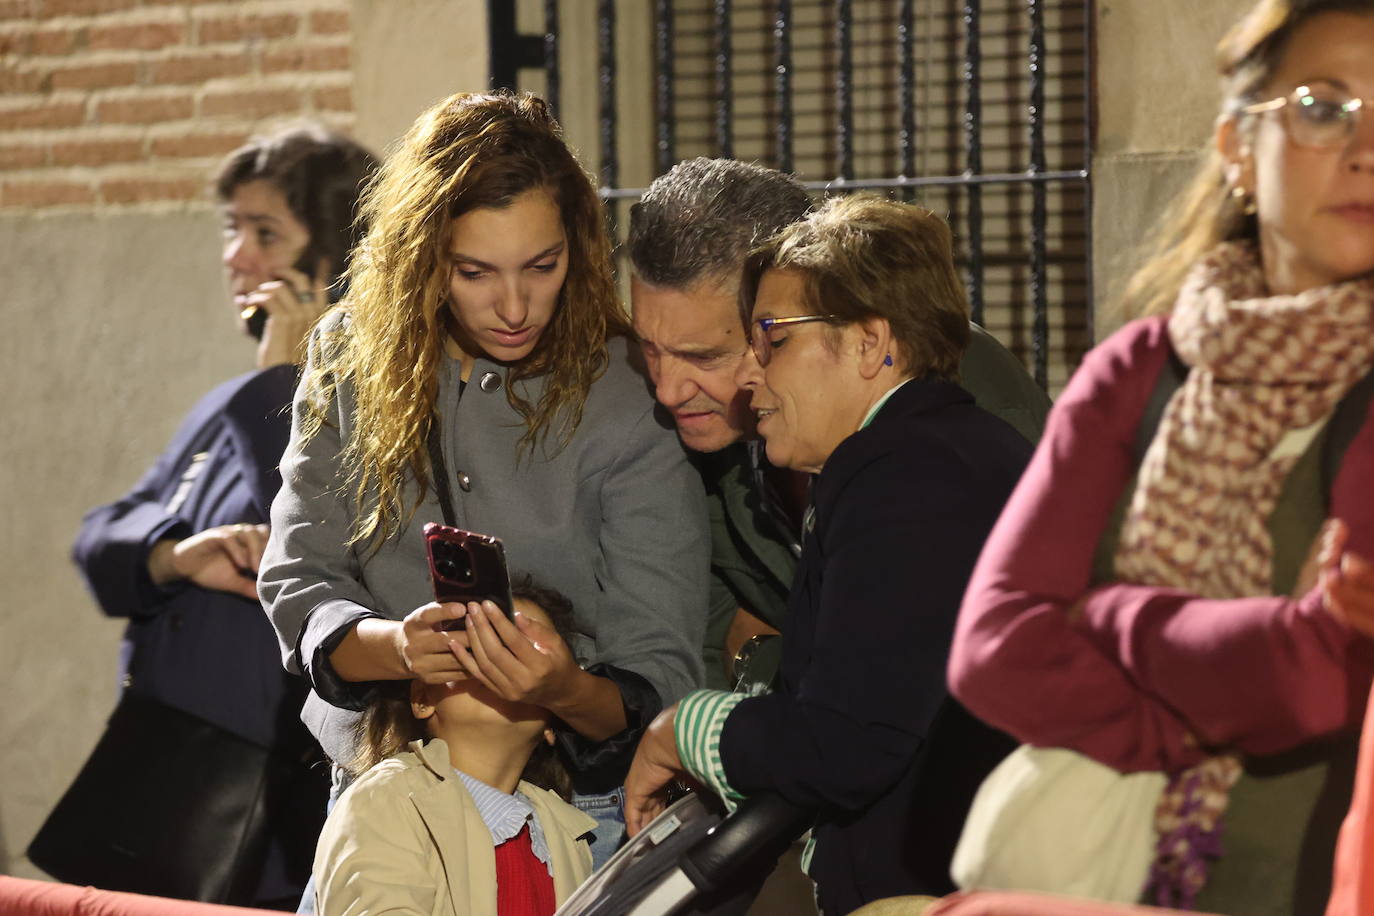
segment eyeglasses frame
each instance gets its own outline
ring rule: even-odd
[[[804,315],[775,318],[763,318],[755,319],[752,323],[758,327],[760,337],[756,338],[751,334],[748,342],[755,359],[761,368],[766,367],[771,360],[772,346],[765,335],[775,326],[805,323],[819,321],[834,322],[835,316],[831,315]],[[756,339],[763,341],[764,352],[760,353],[760,345],[756,343]]]
[[[1300,146],[1311,149],[1337,149],[1344,144],[1348,144],[1358,124],[1360,113],[1367,106],[1374,107],[1374,99],[1351,97],[1341,105],[1342,110],[1352,116],[1347,122],[1346,134],[1343,143],[1327,146],[1302,143],[1293,138],[1292,132],[1285,121],[1284,128],[1291,141]],[[1311,96],[1311,86],[1303,85],[1297,87],[1287,94],[1270,100],[1241,107],[1238,111],[1239,115],[1257,114],[1281,110],[1294,103],[1294,100],[1304,95]]]

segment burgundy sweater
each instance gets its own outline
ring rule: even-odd
[[[1183,768],[1202,759],[1190,732],[1213,744],[1265,755],[1359,724],[1374,671],[1374,646],[1328,614],[1316,589],[1300,598],[1204,599],[1177,589],[1119,583],[1090,587],[1094,554],[1117,500],[1134,475],[1136,430],[1169,351],[1164,317],[1131,322],[1088,354],[1050,415],[1044,438],[983,549],[961,608],[949,669],[952,691],[973,713],[1029,744],[1071,748],[1124,771]],[[1367,420],[1345,454],[1331,494],[1332,512],[1352,529],[1348,549],[1374,559],[1374,423]],[[1082,601],[1082,619],[1072,623],[1068,610]]]

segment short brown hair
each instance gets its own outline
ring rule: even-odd
[[[886,318],[896,339],[903,368],[915,375],[957,380],[959,364],[970,338],[969,309],[964,287],[954,263],[951,231],[945,221],[930,210],[872,195],[832,198],[807,218],[788,227],[753,252],[746,261],[740,292],[741,316],[748,328],[760,277],[767,269],[794,269],[803,275],[808,306],[818,313],[833,316],[837,323],[850,323],[873,318]]]
[[[334,277],[346,271],[351,253],[366,230],[365,222],[357,218],[357,206],[363,187],[379,165],[373,154],[355,141],[316,124],[302,123],[251,138],[247,143],[230,153],[221,163],[213,179],[214,190],[221,203],[229,202],[239,187],[251,181],[266,181],[281,193],[294,217],[309,231],[309,252],[316,258],[325,258]],[[311,263],[308,273],[317,270]]]

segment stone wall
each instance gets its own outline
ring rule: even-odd
[[[1252,0],[1217,0],[1199,5],[1170,0],[1097,0],[1097,69],[1098,125],[1093,166],[1096,338],[1100,340],[1121,322],[1112,301],[1139,260],[1141,238],[1197,168],[1201,152],[1209,145],[1220,104],[1213,52],[1224,31],[1253,5]]]

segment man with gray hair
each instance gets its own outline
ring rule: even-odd
[[[709,687],[725,687],[754,660],[751,682],[761,667],[768,679],[776,653],[775,636],[784,628],[788,594],[800,549],[801,520],[807,500],[807,475],[770,466],[756,437],[748,395],[734,381],[735,370],[748,345],[737,302],[740,275],[748,251],[808,213],[813,201],[801,183],[782,172],[734,160],[698,158],[682,162],[654,181],[631,210],[629,240],[633,321],[659,401],[672,413],[684,445],[694,453],[710,499],[712,534],[711,606],[704,649]],[[1007,421],[1032,443],[1038,439],[1050,402],[1017,359],[977,325],[961,367],[962,383],[981,407]]]

